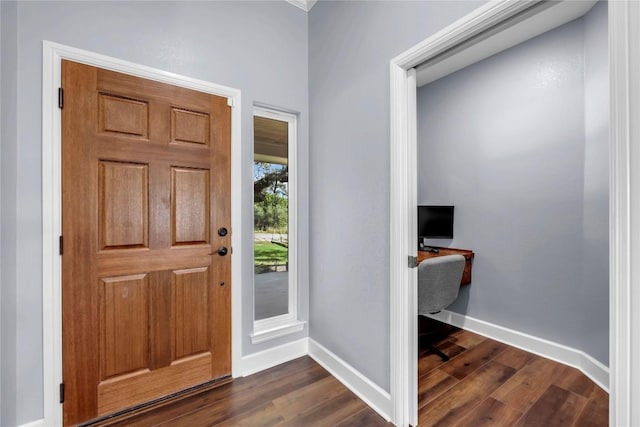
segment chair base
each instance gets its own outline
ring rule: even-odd
[[[438,355],[441,359],[441,360],[446,362],[450,360],[449,356],[448,356],[434,346],[430,344],[426,344],[426,346],[425,346],[429,351],[431,353]]]
[[[445,362],[450,360],[449,356],[448,356],[433,345],[431,343],[434,339],[438,341],[448,338],[451,326],[430,318],[423,315],[419,315],[418,328],[418,339],[419,347],[423,350],[425,350],[429,353],[438,355]]]

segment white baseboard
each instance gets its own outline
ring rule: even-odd
[[[18,427],[46,427],[47,425],[44,418],[39,420],[34,421],[24,424],[23,424]]]
[[[317,342],[309,338],[309,356],[322,366],[337,379],[380,415],[387,421],[391,421],[392,404],[390,394],[371,381],[366,377],[333,353]]]
[[[517,331],[447,310],[440,311],[442,312],[429,316],[443,322],[493,339],[555,361],[577,368],[604,390],[608,392],[609,388],[609,368],[582,351],[554,342]]]
[[[262,351],[246,356],[242,357],[242,361],[241,372],[242,376],[247,376],[252,374],[275,366],[306,355],[309,353],[308,338],[302,338],[302,339],[288,343]]]

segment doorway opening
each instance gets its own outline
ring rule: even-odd
[[[484,6],[392,60],[391,65],[391,244],[391,391],[394,419],[397,425],[415,424],[417,420],[416,396],[417,392],[415,357],[417,353],[416,270],[407,267],[407,254],[410,266],[416,254],[416,211],[417,201],[416,180],[416,146],[417,138],[416,95],[417,79],[415,67],[425,63],[433,65],[448,60],[459,69],[503,49],[491,36],[500,34],[513,25],[530,17],[545,16],[545,8],[566,7],[579,2],[537,2],[533,4],[520,2],[495,2]],[[617,87],[626,87],[623,80],[611,86],[611,127],[610,154],[613,160],[609,173],[611,183],[609,205],[611,214],[610,255],[611,274],[610,285],[612,307],[610,324],[612,421],[618,416],[628,416],[630,395],[619,386],[620,370],[627,369],[630,355],[627,347],[620,347],[618,330],[628,331],[631,326],[630,313],[623,307],[619,308],[621,294],[631,295],[631,276],[627,274],[630,236],[626,221],[628,204],[629,164],[624,137],[629,131],[629,122],[618,118],[618,114],[627,112],[629,107],[624,101],[629,97]],[[629,5],[615,5],[609,2],[609,21],[617,24],[608,28],[610,45],[615,52],[611,53],[611,82],[628,74],[627,64],[629,40]],[[471,55],[463,53],[476,44],[483,48]],[[562,13],[550,13],[541,21],[548,25],[550,16],[567,16]],[[618,397],[624,398],[623,413],[615,403]]]
[[[570,394],[567,377],[579,378],[586,388],[574,398],[580,403],[574,411],[566,413],[567,420],[583,420],[582,403],[597,409],[588,416],[606,426],[608,419],[608,359],[609,173],[609,90],[606,3],[597,3],[585,15],[417,89],[418,135],[417,205],[455,204],[455,233],[448,239],[428,239],[425,244],[474,250],[472,283],[460,286],[456,300],[431,318],[418,316],[418,425],[441,422],[448,413],[435,408],[457,391],[497,373],[505,381],[482,385],[477,411],[495,415],[498,407],[506,416],[495,425],[513,425],[518,417],[526,424],[549,415],[542,403],[552,395],[559,401]],[[418,273],[419,310],[429,300],[424,285],[430,284],[422,264]],[[526,405],[516,398],[523,382],[530,386]],[[427,350],[428,342],[451,358],[447,363]],[[450,390],[432,389],[435,379],[450,382]],[[477,354],[489,363],[478,366]],[[447,331],[451,323],[463,331]]]

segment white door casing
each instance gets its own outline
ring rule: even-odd
[[[61,60],[66,59],[101,68],[225,97],[232,108],[231,143],[231,190],[232,194],[231,219],[233,256],[232,261],[232,377],[242,375],[241,335],[242,331],[241,314],[242,310],[241,297],[242,280],[241,261],[242,257],[241,232],[241,94],[239,90],[196,79],[191,78],[55,43],[44,41],[43,46],[42,174],[43,194],[43,289],[43,350],[44,418],[36,424],[50,426],[62,424],[62,408],[59,402],[59,385],[62,381],[62,363],[61,340],[62,336],[61,313],[61,260],[59,252],[59,237],[61,233],[61,117],[58,101],[58,89],[61,84]]]

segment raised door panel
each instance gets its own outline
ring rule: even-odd
[[[99,96],[99,128],[101,132],[119,134],[131,137],[147,138],[149,134],[149,110],[147,101],[128,98],[120,96],[101,93]]]
[[[171,141],[175,143],[188,143],[209,145],[210,131],[210,118],[209,114],[177,108],[171,108]]]
[[[209,243],[210,216],[209,171],[207,170],[173,167],[171,172],[172,190],[171,196],[172,204],[172,231],[173,245]]]
[[[150,311],[149,329],[150,339],[150,368],[153,369],[169,366],[174,359],[173,352],[173,339],[174,335],[173,328],[173,309],[174,305],[172,271],[167,270],[163,271],[156,271],[149,274],[149,289]]]
[[[100,342],[101,380],[147,368],[149,364],[148,337],[148,280],[146,274],[101,279],[100,294]]]
[[[211,341],[210,326],[209,280],[208,267],[174,271],[174,299],[175,313],[174,317],[175,345],[175,358],[177,359],[209,350]]]
[[[99,201],[100,245],[101,249],[111,249],[147,247],[149,226],[148,221],[148,165],[101,161],[99,168]]]

